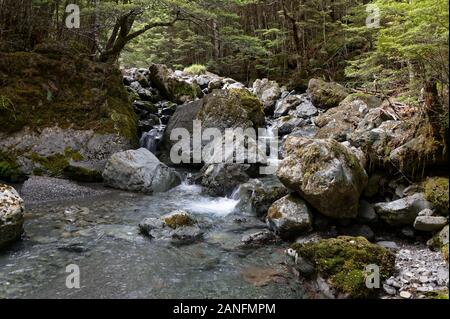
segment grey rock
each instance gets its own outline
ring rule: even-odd
[[[404,225],[412,225],[421,210],[428,208],[432,208],[432,204],[425,200],[423,193],[418,193],[411,196],[406,197],[395,201],[390,202],[378,203],[374,205],[375,210],[379,216],[381,220],[382,220],[391,225],[397,226]]]
[[[376,243],[378,245],[391,250],[397,250],[401,248],[395,243],[396,242],[391,241],[380,241]]]
[[[242,244],[246,246],[260,246],[270,244],[276,242],[277,239],[273,232],[266,230],[263,231],[243,236],[241,240]]]
[[[259,79],[254,82],[253,87],[254,94],[259,98],[264,107],[268,111],[273,110],[275,103],[281,94],[281,90],[278,84],[274,81],[270,81],[267,79]]]
[[[269,227],[272,230],[283,239],[288,240],[292,240],[303,234],[310,232],[312,229],[312,214],[307,204],[302,199],[295,195],[288,195],[275,202],[270,208],[267,215],[266,220]]]
[[[23,232],[23,228],[24,218],[23,214],[24,210],[23,201],[15,189],[6,185],[0,184],[0,248],[3,248],[9,244],[20,238]]]
[[[414,227],[416,230],[429,232],[433,232],[438,231],[444,228],[444,226],[448,223],[448,219],[446,217],[438,216],[419,216],[415,219],[414,223]]]
[[[180,184],[182,179],[174,170],[161,163],[151,152],[146,149],[141,149],[128,151],[114,154],[109,160],[104,170],[103,175],[105,185],[123,190],[136,191],[148,193],[159,192],[164,192]]]
[[[369,203],[366,201],[362,200],[359,205],[358,214],[358,220],[359,220],[364,223],[375,223],[378,219],[378,217],[375,211],[373,204]]]
[[[287,156],[280,164],[277,175],[282,183],[299,194],[323,215],[334,218],[356,218],[358,214],[358,207],[361,194],[367,184],[367,175],[356,156],[344,146],[333,140],[314,140],[289,136],[284,143]]]

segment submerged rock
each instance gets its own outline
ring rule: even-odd
[[[366,286],[366,267],[369,265],[376,265],[379,267],[381,280],[385,280],[395,273],[395,255],[388,250],[382,247],[371,243],[364,238],[360,237],[337,237],[339,238],[326,239],[315,242],[303,244],[294,244],[292,247],[298,255],[315,266],[315,273],[325,279],[327,283],[332,290],[334,296],[342,298],[367,298],[375,295],[379,291],[376,289],[371,289]]]
[[[298,193],[323,215],[334,218],[355,218],[358,214],[358,207],[360,196],[367,184],[368,177],[358,158],[346,147],[333,140],[314,140],[290,136],[286,141],[285,146],[287,156],[281,163],[277,173],[280,180],[284,185]]]
[[[6,185],[0,184],[0,248],[2,248],[16,240],[20,238],[23,232],[23,227],[24,219],[23,214],[24,210],[23,201],[15,189],[11,187]]]
[[[104,183],[108,186],[119,189],[132,191],[136,191],[148,193],[159,192],[164,192],[180,184],[182,179],[175,171],[159,161],[151,152],[146,149],[142,148],[138,150],[131,150],[124,152],[114,154],[108,162],[103,173]]]
[[[312,213],[305,201],[295,195],[288,195],[275,202],[270,208],[266,218],[269,228],[271,229],[283,239],[288,240],[292,240],[312,230]]]
[[[197,222],[191,215],[184,211],[176,211],[158,218],[145,218],[139,225],[140,231],[145,235],[157,240],[170,240],[173,245],[184,245],[193,243],[203,238],[204,233],[202,229],[199,227]]]
[[[242,244],[243,245],[248,247],[261,246],[273,243],[277,241],[277,239],[274,233],[270,231],[266,230],[265,230],[258,232],[243,236],[241,240]]]
[[[423,209],[432,208],[432,204],[425,200],[423,193],[419,193],[394,201],[390,202],[376,203],[374,207],[380,219],[391,225],[397,226],[406,225],[412,225],[419,214]]]

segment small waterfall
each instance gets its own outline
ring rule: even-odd
[[[156,155],[158,155],[159,149],[159,144],[162,139],[164,133],[165,127],[166,126],[160,125],[147,132],[143,134],[140,140],[140,147],[146,148],[147,149],[151,152]]]
[[[279,162],[280,163],[278,150],[277,149],[274,153],[271,149],[271,143],[275,138],[279,138],[275,133],[276,125],[273,123],[269,122],[269,124],[266,129],[267,135],[259,137],[265,141],[267,152],[266,151],[267,159],[267,165],[270,166],[278,166]],[[280,142],[279,140],[279,145],[281,145]]]

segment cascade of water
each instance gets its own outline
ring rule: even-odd
[[[159,150],[159,144],[162,139],[164,132],[165,126],[161,125],[159,125],[154,128],[148,132],[144,133],[141,138],[140,141],[140,147],[146,148],[147,149],[154,154],[157,155],[157,154]]]

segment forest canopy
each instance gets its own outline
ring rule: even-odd
[[[203,65],[210,71],[229,76],[250,84],[255,78],[268,77],[289,85],[293,88],[304,89],[309,78],[316,77],[344,82],[351,86],[386,94],[408,90],[410,101],[416,101],[424,82],[434,82],[440,91],[448,86],[448,0],[418,0],[410,1],[376,0],[371,2],[363,0],[103,0],[0,0],[0,51],[32,51],[38,46],[52,42],[70,48],[104,62],[113,63],[119,62],[123,66],[146,66],[152,63],[163,63],[174,68],[183,69],[194,64]],[[80,7],[80,29],[70,29],[65,26],[69,13],[66,8],[72,2]]]

